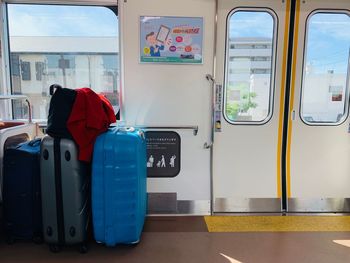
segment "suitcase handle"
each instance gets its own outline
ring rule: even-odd
[[[38,139],[33,140],[28,143],[28,145],[32,147],[36,147],[36,146],[40,145],[41,141],[41,138],[36,138]]]
[[[133,127],[122,127],[117,129],[119,130],[117,131],[124,132],[134,132],[135,130],[135,128]]]
[[[50,95],[53,95],[56,90],[61,89],[63,88],[61,86],[57,84],[52,84],[54,85],[51,85],[49,89],[50,89]]]

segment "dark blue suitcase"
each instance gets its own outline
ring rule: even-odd
[[[32,141],[23,143],[16,147],[7,149],[4,154],[4,163],[3,167],[4,171],[3,188],[4,228],[7,241],[11,243],[18,239],[32,239],[36,242],[42,241],[42,227],[41,204],[40,179],[40,147],[41,139],[37,139]]]
[[[131,244],[139,242],[144,223],[146,212],[146,144],[144,133],[140,130],[129,128],[112,128],[97,138],[94,149],[92,169],[92,205],[94,236],[96,241],[100,243],[104,243],[108,246],[114,246],[117,244]]]

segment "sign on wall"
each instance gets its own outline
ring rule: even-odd
[[[146,135],[147,149],[147,177],[174,177],[179,174],[180,170],[180,152],[181,140],[179,134],[175,132],[171,131],[148,131],[144,134]]]
[[[140,16],[140,62],[165,63],[188,63],[199,64],[203,62],[202,53],[203,29],[203,18],[199,17],[175,17],[153,16]]]
[[[215,132],[221,132],[221,123],[222,105],[222,85],[215,85],[215,103],[214,112],[215,128]]]

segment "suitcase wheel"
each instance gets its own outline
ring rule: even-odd
[[[87,244],[83,243],[82,245],[81,243],[79,250],[81,254],[84,254],[88,252],[88,248]]]
[[[43,152],[43,156],[44,160],[48,160],[49,156],[49,153],[47,149],[46,148]]]
[[[49,248],[51,252],[56,253],[60,252],[61,251],[61,247],[58,245],[49,245]]]
[[[140,243],[140,239],[137,240],[133,242],[129,243],[129,245],[133,247],[138,245]]]

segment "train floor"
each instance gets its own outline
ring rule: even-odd
[[[350,263],[350,234],[348,216],[343,222],[346,226],[335,231],[331,228],[319,229],[301,229],[299,221],[295,229],[285,230],[281,229],[273,230],[269,229],[272,223],[265,218],[259,223],[263,230],[256,225],[250,230],[240,231],[236,228],[230,229],[230,224],[240,224],[234,221],[232,223],[228,217],[217,218],[218,222],[210,217],[148,217],[146,221],[140,244],[133,246],[119,246],[115,248],[107,248],[102,245],[96,244],[91,240],[89,244],[89,252],[81,255],[74,247],[66,247],[58,254],[51,253],[46,245],[38,245],[28,242],[18,242],[12,245],[8,245],[2,240],[0,244],[0,263],[14,262],[53,263],[57,262],[92,263],[104,262],[109,263],[171,263],[175,262],[188,263],[266,263],[282,262],[287,263]],[[241,217],[241,222],[249,222],[246,218]],[[326,225],[332,224],[326,221]]]

